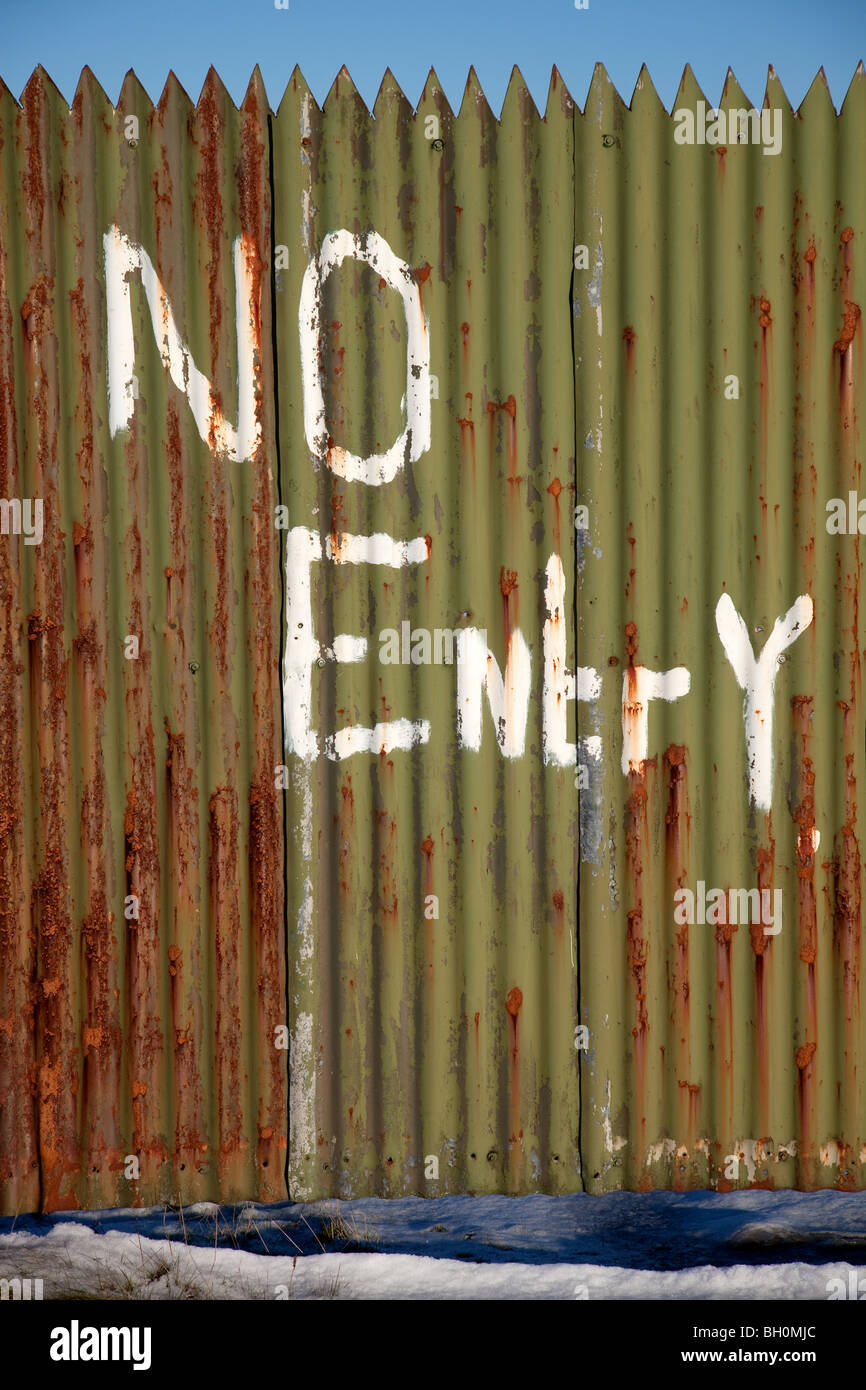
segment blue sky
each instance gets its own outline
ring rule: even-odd
[[[665,105],[670,108],[684,64],[689,61],[708,99],[717,100],[729,64],[754,104],[763,96],[768,64],[773,64],[793,105],[798,104],[822,64],[838,108],[860,57],[866,57],[866,0],[591,0],[587,10],[576,11],[573,0],[423,0],[289,0],[289,9],[278,10],[269,0],[0,0],[0,75],[17,97],[37,62],[42,64],[70,101],[82,66],[87,63],[115,102],[125,73],[131,66],[155,101],[171,67],[194,100],[212,62],[235,100],[241,100],[254,64],[260,64],[272,106],[276,106],[296,61],[320,103],[343,62],[364,98],[371,105],[387,65],[414,105],[430,66],[434,66],[452,106],[459,106],[469,65],[474,65],[494,111],[499,111],[511,69],[517,62],[537,103],[544,106],[554,62],[582,108],[595,62],[600,60],[627,102],[644,60]]]

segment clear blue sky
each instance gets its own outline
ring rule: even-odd
[[[459,106],[468,69],[474,65],[494,111],[498,114],[512,66],[517,63],[538,105],[545,105],[551,67],[555,62],[582,109],[595,61],[601,61],[626,102],[644,60],[665,106],[671,106],[684,64],[689,61],[708,99],[718,101],[728,64],[755,105],[762,99],[768,65],[772,62],[792,103],[797,106],[822,64],[838,108],[860,57],[866,58],[866,0],[593,0],[580,12],[570,0],[290,0],[288,10],[276,10],[274,0],[5,0],[0,0],[0,75],[17,97],[37,62],[42,64],[70,101],[82,66],[88,64],[114,102],[130,66],[156,101],[171,68],[194,100],[212,62],[235,101],[241,100],[254,65],[260,64],[272,106],[276,107],[296,61],[320,103],[345,62],[363,98],[372,105],[384,69],[389,65],[413,105],[432,64],[453,107]]]

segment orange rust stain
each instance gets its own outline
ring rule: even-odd
[[[251,86],[242,105],[241,153],[235,173],[238,196],[243,251],[252,280],[253,335],[259,361],[262,356],[261,289],[264,259],[270,239],[270,203],[269,180],[265,164],[264,124],[267,112],[260,112],[258,95]],[[257,370],[256,385],[257,396],[261,393],[260,372]]]
[[[513,1018],[517,1018],[523,1003],[523,995],[521,989],[515,986],[508,993],[506,997],[505,1006],[508,1012]]]
[[[799,800],[793,810],[793,819],[798,829],[797,857],[799,931],[799,956],[804,963],[814,964],[817,952],[817,917],[814,879],[815,867],[814,833],[815,829],[815,777],[812,760],[809,754],[813,696],[793,696],[792,705],[794,728],[799,740],[799,773],[798,788]]]
[[[855,336],[861,316],[861,309],[853,300],[845,300],[845,314],[843,326],[840,336],[834,343],[834,352],[845,353],[849,348]]]
[[[750,924],[750,939],[754,957],[756,1064],[760,1123],[764,1126],[768,1114],[769,1096],[768,977],[772,937],[764,934],[764,924],[760,921]],[[765,889],[772,903],[775,867],[775,843],[772,832],[772,819],[769,813],[766,817],[768,844],[757,848],[757,885],[760,895],[759,901],[763,903]]]
[[[850,1025],[855,1012],[860,970],[861,881],[859,840],[856,834],[857,812],[853,753],[847,753],[845,757],[846,777],[846,821],[841,830],[841,848],[838,858],[832,862],[834,886],[834,944],[841,957],[846,1014],[846,1022]]]
[[[552,901],[554,912],[553,928],[558,946],[561,942],[564,926],[565,900],[563,890],[557,889],[553,892]]]
[[[634,659],[637,654],[638,644],[637,626],[633,621],[625,625],[627,664],[624,672],[627,684],[627,692],[625,696],[624,721],[624,736],[627,746],[631,747],[635,741],[636,722],[640,715],[642,707],[639,697],[638,678]],[[618,665],[618,659],[609,658],[609,665]]]
[[[842,244],[847,244],[854,238],[854,231],[851,226],[847,226],[841,233],[841,240]]]
[[[518,576],[516,571],[512,571],[502,566],[500,574],[500,588],[503,600],[503,621],[506,646],[507,650],[513,630],[519,626],[518,602]]]
[[[768,847],[759,846],[756,853],[757,873],[757,885],[760,891],[766,890],[772,893],[773,889],[775,854],[775,845],[770,829]],[[759,922],[750,924],[750,936],[753,951],[756,957],[762,956],[769,947],[772,937],[764,934],[763,924]],[[768,815],[768,826],[771,821]]]
[[[31,285],[20,310],[25,350],[30,365],[35,368],[39,366],[38,357],[41,342],[50,334],[53,311],[53,278],[44,273],[36,278]]]
[[[27,240],[41,237],[45,203],[45,190],[52,186],[45,176],[42,155],[42,136],[45,122],[43,85],[37,80],[31,80],[27,84],[22,95],[22,107],[27,133],[27,165],[22,177],[22,185],[25,196],[28,218]]]
[[[351,774],[346,773],[346,782],[340,788],[341,797],[338,815],[333,818],[339,822],[339,836],[340,846],[338,858],[338,875],[341,892],[345,897],[350,893],[351,861],[353,842],[354,820],[354,795],[351,782]]]
[[[198,174],[195,201],[197,218],[209,242],[208,279],[210,362],[211,378],[221,356],[222,323],[224,307],[220,273],[223,262],[222,250],[224,239],[224,215],[221,195],[222,181],[221,175],[222,151],[224,147],[224,120],[219,106],[216,74],[211,70],[207,74],[196,110],[199,139],[200,170]],[[212,420],[212,433],[215,428],[218,412],[214,408]]]
[[[714,936],[716,945],[716,992],[717,996],[716,1017],[719,1030],[718,1054],[720,1061],[719,1091],[721,1100],[721,1129],[730,1131],[733,1124],[733,1011],[731,959],[733,934],[738,931],[738,926],[729,921],[716,925]]]
[[[558,555],[561,551],[561,524],[559,499],[563,486],[558,476],[548,485],[547,492],[552,496],[554,503],[554,522],[553,526],[554,550]]]
[[[343,509],[343,495],[335,492],[331,495],[330,504],[331,518],[330,535],[334,559],[339,560],[343,545],[343,536],[345,528],[345,521]]]
[[[424,288],[430,278],[432,266],[425,261],[421,266],[410,268],[410,275],[418,290],[419,308],[421,319],[422,332],[426,332],[423,302]]]
[[[664,753],[664,761],[669,770],[669,799],[665,819],[668,860],[676,887],[682,887],[688,853],[690,822],[686,761],[687,749],[685,745],[671,744]]]
[[[804,1071],[811,1063],[816,1050],[816,1045],[813,1041],[798,1048],[795,1056],[796,1066],[800,1071]]]
[[[239,905],[235,886],[238,881],[240,846],[237,787],[231,784],[217,786],[209,798],[207,892],[214,929],[215,993],[215,1061],[219,1111],[219,1163],[222,1168],[239,1152],[244,1140],[243,1095],[243,1073],[236,1065],[236,1041],[242,1034],[240,962],[236,944],[242,936]]]
[[[636,1021],[631,1034],[642,1045],[648,1029],[648,1017],[646,1005],[646,979],[647,945],[643,932],[642,891],[643,855],[647,831],[647,793],[644,775],[635,771],[629,773],[630,791],[626,809],[626,858],[632,881],[632,894],[635,904],[628,912],[627,956],[629,970],[633,978]]]
[[[665,818],[667,893],[671,897],[676,889],[684,886],[689,855],[690,821],[686,753],[685,745],[671,744],[665,752],[663,761],[668,771],[668,802]],[[689,954],[689,926],[685,924],[676,924],[674,962],[672,988],[674,1005],[673,1018],[676,1036],[677,1071],[687,1073],[690,1067],[689,1003],[690,987]],[[690,1149],[696,1136],[691,1127],[694,1118],[690,1104],[688,1117]]]
[[[634,998],[632,1035],[634,1039],[634,1064],[636,1103],[640,1120],[639,1149],[644,1152],[646,1139],[645,1088],[649,1021],[647,1005],[647,977],[648,943],[644,930],[643,907],[643,876],[645,857],[649,853],[647,767],[646,762],[640,770],[630,769],[628,780],[629,792],[625,810],[625,856],[631,906],[627,909],[626,958]]]
[[[174,193],[166,145],[162,143],[160,147],[160,167],[154,171],[151,181],[155,224],[155,242],[158,261],[161,262],[163,258],[164,236],[163,223],[164,215],[170,226]]]

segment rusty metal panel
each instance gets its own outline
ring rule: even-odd
[[[864,1186],[866,1103],[863,1086],[861,791],[864,785],[860,534],[832,531],[833,500],[861,494],[862,325],[866,91],[860,65],[838,118],[821,73],[796,114],[771,71],[764,103],[769,135],[778,123],[781,147],[732,138],[729,120],[714,144],[680,143],[644,71],[628,110],[599,69],[575,129],[576,241],[590,244],[593,270],[576,279],[575,321],[579,499],[589,512],[581,553],[578,608],[580,661],[599,673],[602,693],[579,711],[581,732],[603,740],[581,799],[581,1019],[591,1027],[591,1049],[582,1064],[584,1178],[590,1192],[618,1187]],[[688,69],[673,108],[697,114],[704,98]],[[645,672],[689,671],[689,694],[652,682]],[[720,103],[724,113],[751,106],[730,74]],[[740,895],[767,889],[767,903]],[[761,676],[748,670],[766,652]]]
[[[388,73],[370,113],[343,68],[321,108],[296,69],[274,114],[257,72],[238,112],[212,72],[195,107],[171,77],[156,108],[130,74],[115,110],[85,70],[71,112],[40,70],[17,102],[0,88],[0,494],[44,501],[44,537],[0,536],[0,1163],[3,1210],[249,1196],[291,1196],[686,1187],[863,1185],[860,827],[856,791],[862,777],[858,391],[862,372],[864,73],[860,66],[838,117],[821,76],[796,114],[771,73],[762,118],[729,77],[710,140],[704,99],[688,70],[669,114],[643,71],[628,108],[598,68],[581,114],[555,71],[543,117],[515,70],[498,120],[472,72],[455,114],[432,70],[415,111]],[[746,112],[741,143],[726,114]]]
[[[275,1049],[273,1028],[285,1018],[282,804],[273,771],[280,758],[279,649],[280,603],[270,285],[270,195],[266,96],[257,72],[239,112],[211,72],[196,107],[171,77],[156,108],[130,73],[115,110],[86,69],[70,109],[40,69],[17,102],[0,91],[0,491],[5,499],[42,499],[45,530],[39,545],[9,534],[0,537],[0,685],[3,809],[0,825],[0,1101],[3,1207],[9,1211],[284,1192],[287,1092],[285,1053]],[[244,285],[244,307],[235,336],[237,285]]]

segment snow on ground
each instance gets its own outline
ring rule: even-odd
[[[582,1264],[471,1263],[418,1255],[371,1253],[320,1254],[303,1257],[266,1256],[239,1250],[194,1246],[109,1231],[101,1236],[82,1224],[66,1221],[43,1236],[21,1233],[0,1237],[0,1270],[5,1277],[43,1278],[45,1298],[150,1299],[374,1299],[695,1299],[827,1299],[827,1281],[834,1276],[848,1283],[848,1264],[815,1265],[801,1264],[703,1266],[669,1273]]]
[[[160,1207],[11,1218],[0,1222],[0,1278],[43,1278],[44,1298],[155,1299],[740,1299],[827,1299],[829,1279],[847,1280],[852,1267],[866,1284],[866,1243],[866,1194],[746,1191],[735,1193],[617,1193],[604,1196],[463,1197],[230,1206],[202,1203],[181,1209]]]

